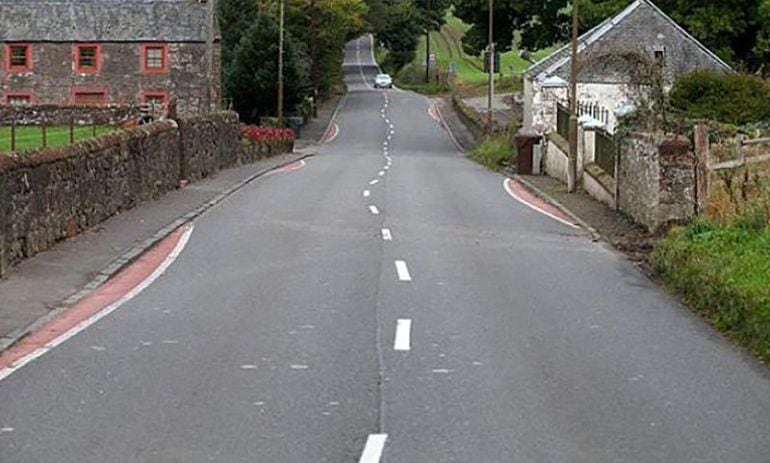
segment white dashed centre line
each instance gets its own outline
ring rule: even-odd
[[[370,190],[364,190],[363,193],[363,197],[369,197],[371,193]]]
[[[410,343],[411,323],[411,319],[398,319],[397,324],[395,337],[394,344],[394,350],[399,351],[409,351],[411,346]]]
[[[407,266],[404,260],[396,260],[395,263],[396,270],[400,281],[411,281],[411,277]]]
[[[370,205],[369,207],[370,213],[374,215],[378,215],[379,213],[379,211],[377,207],[373,205]]]
[[[379,463],[387,438],[387,434],[372,434],[368,436],[362,455],[358,463]]]
[[[369,182],[370,185],[374,185],[378,183],[379,181],[378,179],[374,179]]]
[[[389,228],[383,228],[381,232],[382,232],[382,236],[383,240],[387,241],[391,241],[392,239],[392,234]]]
[[[381,171],[377,174],[380,176],[384,176],[385,174],[385,172],[383,171]]]

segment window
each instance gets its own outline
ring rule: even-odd
[[[75,63],[77,72],[84,73],[93,73],[99,70],[101,54],[100,46],[96,44],[83,44],[75,46]]]
[[[31,51],[31,46],[28,44],[11,44],[6,46],[6,69],[11,72],[15,71],[18,72],[31,70],[32,66]]]
[[[167,44],[147,44],[142,46],[142,70],[146,73],[163,73],[167,72]]]
[[[141,96],[141,102],[144,104],[149,105],[156,109],[164,110],[168,101],[168,95],[166,91],[162,90],[143,90]]]
[[[654,50],[654,58],[656,63],[660,66],[664,66],[665,64],[665,48],[662,48]]]
[[[73,87],[72,92],[72,104],[80,106],[95,106],[107,104],[107,92],[106,88],[95,86],[93,87],[86,86],[82,87]]]
[[[33,94],[31,90],[23,90],[21,91],[9,91],[5,93],[5,100],[6,104],[13,106],[22,106],[29,105],[33,103]]]

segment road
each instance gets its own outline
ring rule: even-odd
[[[0,459],[1,463],[72,462],[487,462],[770,462],[770,376],[767,369],[736,349],[634,268],[625,258],[576,230],[514,200],[503,187],[503,178],[464,158],[431,114],[427,98],[398,90],[373,90],[368,85],[376,71],[367,37],[347,44],[344,74],[350,90],[338,113],[336,137],[305,163],[251,183],[196,220],[188,242],[174,263],[152,284],[104,318],[0,381]]]

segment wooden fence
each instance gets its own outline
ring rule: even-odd
[[[696,168],[698,209],[717,219],[724,219],[740,211],[743,207],[765,191],[770,182],[770,138],[750,138],[740,134],[734,137],[724,138],[717,136],[711,141],[708,127],[699,124],[694,130],[695,151],[698,162]]]

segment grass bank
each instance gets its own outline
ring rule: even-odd
[[[17,126],[15,129],[15,143],[16,151],[20,151],[36,149],[43,146],[42,128],[39,126]],[[46,142],[47,146],[52,147],[64,146],[70,144],[70,135],[69,126],[47,126]],[[113,131],[115,127],[103,125],[94,127],[90,126],[76,126],[74,129],[74,137],[75,141],[83,140],[94,136],[94,129],[97,136]],[[0,126],[0,152],[9,152],[11,149],[11,128],[8,126]]]
[[[760,201],[751,209],[726,224],[704,221],[698,222],[684,228],[676,229],[656,246],[651,256],[651,262],[669,287],[683,296],[687,303],[706,317],[719,329],[753,351],[763,360],[770,361],[770,191],[764,201]]]
[[[517,152],[515,148],[512,144],[508,133],[496,133],[482,140],[470,150],[469,157],[475,161],[494,171],[500,171],[509,165],[516,162]]]
[[[483,71],[483,62],[480,56],[467,55],[462,48],[462,36],[470,27],[450,12],[447,15],[445,25],[438,31],[430,32],[430,50],[435,56],[435,61],[431,63],[432,73],[431,82],[425,83],[425,63],[427,48],[426,37],[421,37],[414,61],[394,75],[397,86],[426,94],[444,93],[451,90],[447,82],[447,74],[451,63],[455,66],[456,72],[453,84],[455,90],[463,94],[483,93],[489,75]],[[520,50],[514,47],[511,51],[501,54],[501,73],[496,76],[496,87],[499,92],[517,91],[521,87],[520,76],[532,63],[522,58]],[[550,47],[531,54],[533,60],[537,61],[544,58],[557,47]],[[385,50],[378,50],[376,54],[378,62],[382,62]]]

